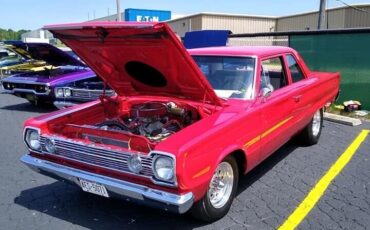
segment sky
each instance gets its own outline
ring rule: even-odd
[[[17,30],[22,29],[36,29],[48,24],[88,21],[86,20],[96,18],[107,16],[109,10],[110,15],[116,12],[116,0],[0,0],[1,11],[0,16],[0,28]],[[319,8],[319,0],[184,0],[121,0],[121,11],[127,8],[170,10],[172,13],[184,15],[202,12],[213,12],[242,14],[272,16],[281,16],[312,11],[317,11]],[[368,3],[370,4],[370,0],[342,0],[346,3],[351,5],[355,4]],[[333,7],[344,6],[339,0],[327,0],[329,8]]]

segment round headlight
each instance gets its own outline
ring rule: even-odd
[[[131,171],[138,174],[142,170],[142,166],[141,159],[138,155],[133,155],[128,158],[128,166],[130,170]]]
[[[165,156],[158,156],[154,161],[154,169],[153,167],[154,173],[156,178],[162,180],[169,181],[173,180],[174,176],[174,166],[173,159],[169,157]]]
[[[28,129],[26,133],[26,141],[29,147],[34,150],[38,151],[41,150],[40,137],[40,136],[37,130]]]
[[[55,153],[56,151],[56,149],[55,144],[53,140],[47,138],[45,141],[45,148],[47,151],[47,152],[51,153]]]
[[[67,88],[65,89],[64,90],[64,96],[66,97],[70,97],[71,95],[71,90]]]
[[[57,88],[55,92],[57,98],[62,98],[64,95],[63,89],[61,88]]]

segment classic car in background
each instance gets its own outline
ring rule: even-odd
[[[74,105],[99,99],[101,95],[102,96],[112,96],[116,93],[112,89],[103,82],[100,78],[96,76],[91,78],[75,81],[65,85],[64,87],[56,87],[54,91],[56,99],[55,99],[54,104],[58,109],[66,108]]]
[[[25,61],[25,58],[18,54],[16,52],[12,50],[12,46],[3,44],[0,44],[0,68],[8,66],[15,65],[22,63]],[[0,76],[1,78],[1,73],[2,71],[0,69]]]
[[[53,62],[47,62],[42,58],[43,54],[43,50],[38,50],[51,45],[44,43],[26,43],[19,41],[9,41],[9,42],[4,43],[8,45],[4,48],[6,48],[13,52],[17,53],[17,59],[19,63],[15,63],[10,65],[8,63],[6,66],[0,67],[0,74],[2,77],[11,75],[19,73],[39,71],[41,70],[53,68]],[[54,54],[48,54],[50,58]]]
[[[44,63],[40,71],[27,71],[24,73],[16,74],[2,79],[2,85],[5,92],[24,98],[33,104],[53,103],[55,99],[54,87],[59,86],[64,86],[77,80],[84,80],[97,76],[94,72],[83,63],[59,49],[51,45],[44,43],[29,43],[22,46],[33,59],[31,60],[38,60],[31,63],[37,62]],[[20,71],[24,71],[17,68],[12,70],[11,74]]]
[[[70,47],[105,81],[113,88],[118,95],[29,119],[25,122],[24,137],[29,153],[22,157],[21,161],[39,173],[80,186],[84,191],[107,197],[119,197],[179,213],[190,211],[195,217],[207,221],[214,221],[224,216],[229,210],[237,190],[239,176],[247,173],[295,135],[299,135],[303,143],[309,145],[317,143],[321,134],[324,106],[333,101],[339,92],[340,73],[311,72],[295,50],[285,47],[225,47],[196,49],[187,51],[166,24],[144,23],[92,22],[49,26],[45,27]]]

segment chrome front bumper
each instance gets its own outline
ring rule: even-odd
[[[36,90],[28,89],[15,88],[11,90],[5,89],[3,86],[4,92],[4,93],[13,94],[22,93],[26,94],[30,94],[40,96],[48,96],[50,93],[50,91],[40,93],[35,91]]]
[[[78,103],[66,101],[54,101],[54,103],[53,103],[56,108],[61,109],[62,109],[74,106],[75,105],[80,104],[82,103]]]
[[[79,186],[80,184],[78,178],[96,182],[97,183],[105,186],[110,196],[121,198],[125,200],[137,202],[150,206],[177,213],[184,213],[190,209],[193,204],[193,195],[191,192],[181,195],[171,193],[155,189],[125,181],[120,180],[84,171],[72,168],[47,161],[38,159],[29,155],[23,155],[20,160],[25,164],[35,171],[53,178],[63,181],[70,182]]]

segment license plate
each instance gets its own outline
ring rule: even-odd
[[[98,195],[106,197],[109,197],[108,193],[105,187],[102,185],[95,182],[89,181],[83,179],[79,179],[80,185],[83,191],[92,193]]]

